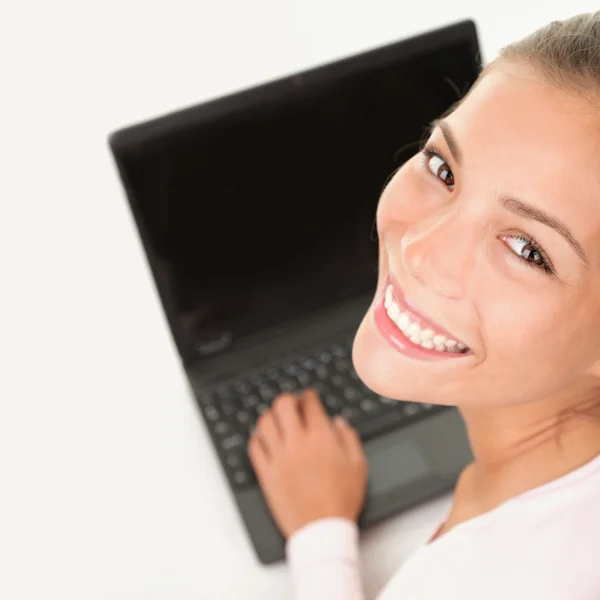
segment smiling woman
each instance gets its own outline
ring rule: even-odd
[[[596,155],[600,136],[592,133],[600,118],[588,99],[548,84],[532,64],[505,59],[496,63],[457,106],[434,127],[422,150],[399,169],[383,191],[377,213],[380,253],[379,283],[375,299],[358,332],[354,345],[354,362],[359,375],[370,387],[385,396],[456,405],[464,409],[497,410],[511,406],[533,418],[549,417],[555,410],[579,402],[584,380],[595,390],[600,372],[600,310],[600,268],[589,256],[600,256],[600,182],[592,156]],[[393,344],[379,317],[390,278],[423,319],[439,325],[472,351],[461,361],[422,361]],[[402,330],[402,312],[395,319],[396,328]]]
[[[504,49],[483,71],[467,95],[432,125],[421,149],[394,174],[381,194],[376,221],[379,240],[378,281],[373,300],[353,341],[353,363],[362,381],[384,397],[457,406],[464,418],[475,460],[462,474],[455,491],[452,508],[431,542],[420,550],[391,581],[381,597],[386,600],[501,599],[589,600],[600,597],[600,264],[600,181],[597,158],[600,141],[600,16],[599,12],[552,23]],[[352,600],[362,598],[359,581],[356,519],[364,494],[365,464],[358,451],[360,443],[347,424],[339,423],[329,429],[314,394],[300,401],[282,398],[260,418],[249,452],[273,512],[288,537],[287,552],[299,599],[320,598]]]

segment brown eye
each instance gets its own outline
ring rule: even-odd
[[[534,248],[532,244],[528,244],[523,247],[521,256],[525,261],[541,266],[545,265],[543,259],[535,247]]]
[[[535,268],[539,268],[550,274],[554,273],[554,269],[550,259],[543,249],[534,239],[523,234],[515,236],[501,236],[502,239],[514,254],[515,254],[521,259],[523,263]]]
[[[431,172],[445,183],[449,188],[453,188],[455,183],[453,174],[444,160],[439,155],[433,154],[428,157],[427,166]]]

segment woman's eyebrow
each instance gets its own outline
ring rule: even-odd
[[[458,166],[461,166],[462,160],[462,154],[457,144],[453,133],[447,122],[443,119],[434,119],[431,123],[430,129],[431,133],[436,127],[440,128],[450,151],[454,159]]]
[[[556,218],[538,208],[511,197],[501,196],[500,201],[501,205],[508,210],[522,217],[539,222],[557,231],[571,246],[587,267],[591,266],[589,260],[583,248],[570,232],[566,225]]]

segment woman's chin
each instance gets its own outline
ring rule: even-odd
[[[353,365],[361,381],[374,392],[382,396],[398,400],[406,400],[439,404],[448,404],[440,400],[444,395],[441,389],[432,379],[432,372],[427,363],[420,365],[415,361],[401,355],[383,338],[377,329],[372,316],[372,306],[364,316],[355,336],[352,349],[352,357]]]

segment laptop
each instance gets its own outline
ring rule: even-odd
[[[354,335],[372,299],[376,285],[378,246],[373,226],[378,199],[391,174],[416,151],[430,121],[443,113],[467,91],[480,70],[479,46],[474,22],[467,20],[112,132],[109,143],[168,321],[196,402],[215,448],[210,460],[219,460],[258,559],[266,565],[284,558],[284,540],[269,512],[245,451],[249,433],[258,417],[280,392],[316,388],[329,415],[343,414],[361,434],[369,464],[368,496],[358,522],[361,529],[452,489],[462,468],[472,459],[464,427],[456,408],[394,400],[376,395],[359,380],[351,362],[351,347]]]

